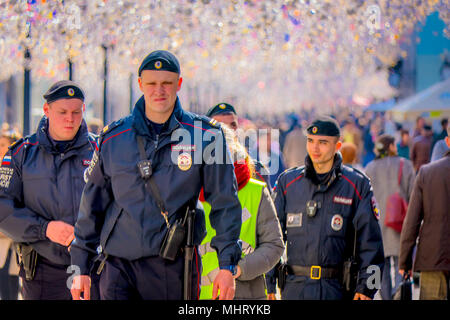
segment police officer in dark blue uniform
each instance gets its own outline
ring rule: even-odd
[[[179,254],[170,260],[165,254],[166,243],[174,227],[185,216],[186,208],[196,203],[203,186],[206,200],[212,204],[211,223],[217,233],[210,245],[218,251],[220,270],[215,280],[215,295],[220,289],[220,299],[233,299],[235,286],[233,278],[241,252],[238,240],[241,226],[241,209],[237,194],[237,184],[232,163],[220,128],[216,121],[184,111],[176,94],[181,88],[180,66],[175,56],[167,51],[154,51],[144,59],[139,69],[139,85],[143,95],[137,102],[131,115],[111,124],[104,129],[99,140],[99,150],[95,153],[90,166],[86,172],[87,183],[82,198],[79,215],[75,228],[75,239],[71,252],[73,264],[81,267],[81,276],[74,279],[72,293],[74,299],[89,298],[89,271],[97,250],[103,257],[98,270],[100,274],[100,293],[102,299],[183,299],[183,256]],[[201,273],[200,259],[196,250],[194,260],[191,298],[199,297],[198,278]],[[198,216],[195,220],[194,245],[199,245],[205,235],[204,217]]]
[[[221,123],[225,124],[235,131],[239,129],[238,117],[234,107],[227,103],[223,102],[211,107],[205,115]],[[260,161],[256,160],[257,156],[256,154],[250,154],[254,163],[255,171],[255,179],[265,182],[269,186],[270,192],[272,188],[270,182],[270,172]],[[241,144],[246,145],[248,141],[245,141]],[[256,144],[256,141],[253,142]]]
[[[20,275],[23,281],[23,297],[27,300],[48,299],[71,300],[68,267],[70,263],[69,246],[74,237],[74,225],[77,217],[81,195],[84,185],[83,175],[90,162],[96,145],[96,136],[89,134],[83,116],[85,108],[83,90],[73,81],[59,81],[51,86],[44,96],[46,101],[43,107],[45,115],[41,120],[35,133],[20,140],[11,145],[3,160],[0,170],[0,231],[15,240],[20,262]]]
[[[308,155],[305,160],[305,166],[290,169],[281,174],[274,189],[274,201],[285,238],[287,250],[287,260],[285,266],[280,271],[285,283],[281,293],[283,299],[343,299],[346,292],[343,287],[344,279],[351,279],[345,266],[353,265],[351,274],[357,278],[348,298],[367,300],[372,299],[377,289],[382,272],[384,256],[380,229],[378,222],[379,215],[369,178],[355,169],[342,165],[342,158],[338,151],[341,145],[339,126],[333,118],[323,116],[315,120],[307,129],[307,149]],[[346,262],[351,261],[350,257],[354,257],[352,265]],[[274,292],[274,288],[269,288],[269,292]]]

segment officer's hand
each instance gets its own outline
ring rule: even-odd
[[[267,298],[267,300],[276,300],[276,296],[275,293],[268,293]]]
[[[242,271],[239,265],[237,266],[236,267],[236,273],[233,277],[233,279],[236,279],[241,275]]]
[[[353,300],[372,300],[371,298],[364,295],[360,293],[356,293]]]
[[[90,276],[86,275],[78,275],[73,278],[71,290],[70,289],[72,296],[73,300],[90,300],[90,292],[91,280]],[[83,293],[83,297],[81,297],[82,292]]]
[[[46,233],[47,238],[54,242],[59,244],[63,246],[67,246],[71,243],[74,238],[74,228],[73,226],[62,221],[52,221],[48,223]]]
[[[215,279],[213,285],[213,289],[212,298],[214,301],[217,297],[219,289],[220,291],[219,300],[233,300],[235,293],[235,281],[233,278],[231,271],[227,270],[221,269]]]

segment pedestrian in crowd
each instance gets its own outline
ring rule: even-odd
[[[375,121],[370,121],[366,126],[363,133],[363,140],[364,144],[363,153],[362,165],[364,166],[375,158],[374,149],[376,138],[378,137],[380,130],[377,122]]]
[[[234,162],[234,169],[238,185],[238,195],[242,210],[242,225],[240,235],[240,240],[242,244],[242,257],[237,265],[236,282],[236,288],[235,299],[266,299],[264,274],[273,268],[280,258],[284,250],[283,240],[275,208],[266,184],[252,178],[253,164],[244,146],[239,143],[233,131],[226,126],[222,127],[231,153],[231,157]],[[213,290],[212,283],[219,269],[216,251],[211,246],[211,239],[215,236],[215,231],[211,226],[209,219],[211,208],[210,204],[204,200],[204,194],[203,189],[200,196],[205,211],[207,235],[199,248],[203,267],[201,281],[201,299],[211,299]]]
[[[400,240],[400,251],[399,266],[401,274],[415,272],[420,272],[420,300],[449,300],[450,260],[450,226],[448,222],[450,218],[450,150],[443,158],[421,167],[416,178],[402,230]],[[417,250],[413,264],[413,251],[418,238]],[[445,137],[446,144],[450,147],[450,137]]]
[[[350,142],[343,142],[341,148],[340,147],[340,152],[342,156],[342,164],[356,169],[360,171],[363,169],[360,164],[356,162],[357,153],[357,149],[356,145]]]
[[[445,141],[445,137],[447,137],[448,120],[449,119],[445,118],[441,120],[442,131],[433,138],[433,144],[431,158],[430,162],[432,162],[441,159],[449,149]]]
[[[413,139],[421,135],[423,135],[423,131],[425,124],[426,126],[425,119],[422,117],[420,116],[416,118],[416,124],[412,134],[412,137]]]
[[[306,148],[306,137],[303,131],[301,124],[298,119],[295,119],[292,130],[288,133],[286,137],[285,142],[283,149],[283,156],[284,162],[287,168],[298,167],[303,166],[307,155]]]
[[[44,95],[45,102],[43,108],[44,114],[35,133],[17,141],[11,146],[2,161],[0,191],[0,231],[17,242],[16,249],[19,253],[20,261],[20,275],[23,285],[22,295],[25,300],[70,300],[71,296],[67,281],[71,274],[67,272],[70,262],[69,247],[74,237],[74,226],[78,213],[81,195],[84,186],[83,173],[88,166],[96,145],[96,137],[89,134],[83,116],[85,108],[83,90],[73,81],[58,81],[52,85]]]
[[[217,121],[226,125],[233,130],[237,132],[238,136],[241,133],[246,134],[246,131],[243,132],[237,129],[241,129],[239,125],[239,120],[236,112],[234,107],[227,103],[223,102],[216,105],[209,109],[205,115]],[[252,159],[255,169],[253,178],[265,182],[270,188],[270,175],[268,170],[261,162],[256,159],[256,154]]]
[[[278,145],[277,139],[274,139],[273,136],[276,132],[271,126],[267,124],[263,124],[258,132],[257,142],[256,146],[250,148],[250,155],[256,150],[257,157],[257,161],[261,162],[268,170],[269,174],[269,179],[270,189],[274,186],[277,179],[280,174],[285,170],[285,166],[282,157],[279,144]]]
[[[11,239],[0,232],[0,298],[3,300],[17,300],[19,291],[19,268],[17,264],[14,249],[12,245],[13,243],[12,239]],[[2,161],[8,150],[8,147],[16,141],[21,138],[20,134],[10,130],[1,133],[0,138],[0,160]]]
[[[400,285],[402,278],[398,271],[398,262],[400,242],[400,233],[393,229],[385,225],[385,216],[388,199],[391,195],[397,192],[407,201],[409,201],[413,186],[415,173],[412,163],[408,160],[398,156],[395,143],[395,137],[385,134],[379,137],[376,143],[376,158],[367,165],[365,169],[366,174],[370,177],[375,198],[376,198],[381,212],[380,219],[385,261],[380,293],[383,300],[391,300]],[[400,175],[400,185],[398,178]]]
[[[441,121],[441,125],[442,129],[441,132],[433,136],[433,148],[437,141],[443,140],[448,136],[447,132],[448,124],[448,118],[443,118]]]
[[[91,118],[87,123],[88,128],[89,132],[99,135],[100,134],[103,127],[103,121],[97,118]]]
[[[400,132],[400,140],[397,144],[397,150],[398,156],[402,157],[406,159],[409,159],[410,151],[410,142],[409,131],[405,129],[401,129]]]
[[[366,282],[371,275],[368,266],[377,266],[382,273],[384,260],[381,232],[378,223],[379,215],[369,179],[358,171],[343,165],[339,150],[341,146],[341,133],[337,122],[329,117],[318,117],[307,129],[307,155],[305,167],[289,169],[281,174],[274,189],[274,201],[287,248],[287,262],[280,275],[286,282],[281,290],[282,299],[342,299],[347,296],[342,282],[344,262],[354,254],[357,269],[344,275],[351,277],[357,271],[359,275],[357,282],[350,290],[349,296],[356,300],[371,300],[377,290]],[[273,288],[268,288],[268,292],[273,292]]]
[[[430,162],[433,162],[440,159],[444,157],[448,150],[450,150],[450,149],[446,143],[445,138],[444,139],[437,141],[433,149]]]
[[[347,118],[344,122],[343,120],[342,133],[342,141],[343,143],[347,142],[352,143],[355,145],[356,149],[355,162],[359,162],[361,157],[363,146],[363,142],[362,133],[361,131],[356,124],[355,120],[351,117],[347,117]]]
[[[417,173],[421,166],[430,162],[431,153],[432,137],[432,128],[428,125],[424,125],[421,135],[417,136],[413,141],[410,154],[410,158]]]
[[[211,239],[211,247],[217,250],[220,270],[214,280],[212,299],[216,298],[220,289],[220,300],[233,299],[235,292],[235,282],[233,278],[236,273],[241,251],[238,241],[241,228],[241,207],[237,194],[237,185],[234,170],[220,126],[215,120],[184,111],[176,94],[181,88],[180,66],[176,57],[168,51],[158,50],[150,53],[140,64],[138,83],[143,95],[137,102],[131,115],[117,121],[104,128],[99,140],[99,146],[86,173],[87,182],[80,205],[79,215],[75,227],[75,240],[71,248],[72,264],[79,266],[82,275],[73,278],[72,293],[74,299],[89,299],[89,270],[97,251],[103,257],[99,266],[101,299],[110,300],[136,299],[179,300],[183,299],[183,289],[196,300],[200,294],[198,286],[201,266],[197,248],[192,258],[195,263],[189,276],[192,288],[183,288],[184,257],[180,254],[184,243],[176,241],[182,229],[187,210],[195,208],[202,186],[205,199],[212,207],[209,217],[212,226],[216,231],[216,236]],[[204,236],[204,218],[199,216],[195,220],[193,239],[195,247],[200,244]],[[174,232],[167,236],[169,229]]]

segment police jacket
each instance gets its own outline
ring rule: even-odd
[[[88,274],[91,260],[99,244],[99,249],[110,255],[130,260],[158,255],[162,241],[167,231],[167,226],[153,195],[147,191],[137,165],[141,159],[136,136],[144,137],[146,156],[152,161],[152,174],[168,214],[168,220],[171,226],[176,219],[184,215],[188,203],[197,201],[202,186],[204,186],[206,200],[211,203],[214,209],[210,214],[211,223],[217,234],[210,244],[217,250],[221,267],[238,263],[241,252],[238,242],[241,224],[241,209],[237,194],[237,184],[232,163],[222,132],[216,121],[184,111],[177,98],[173,112],[158,135],[154,131],[146,122],[144,97],[141,97],[136,104],[132,114],[116,122],[104,129],[99,140],[99,146],[86,173],[87,183],[82,196],[79,215],[75,228],[75,240],[71,248],[72,264],[80,266],[82,274]],[[204,218],[196,217],[196,229],[204,226]],[[204,237],[196,238],[197,245]]]
[[[335,157],[329,180],[326,184],[320,184],[310,158],[306,157],[305,166],[289,169],[281,174],[274,189],[274,201],[286,242],[287,252],[287,265],[314,266],[341,268],[344,260],[353,253],[353,241],[356,229],[356,259],[359,265],[359,279],[355,290],[372,298],[376,290],[366,287],[366,281],[374,272],[367,273],[366,269],[372,265],[378,266],[382,272],[384,261],[383,248],[380,228],[378,222],[379,215],[369,179],[359,171],[343,165],[341,156],[338,152]],[[311,199],[317,203],[316,215],[312,217],[307,215],[307,203]]]
[[[84,187],[83,173],[89,164],[96,146],[96,136],[87,132],[87,124],[83,121],[77,134],[73,140],[62,153],[57,150],[48,135],[48,119],[44,116],[38,126],[37,132],[18,141],[10,147],[2,163],[0,181],[0,231],[4,233],[17,242],[28,243],[42,256],[57,264],[70,265],[70,256],[67,248],[51,241],[46,236],[47,225],[51,221],[58,219],[74,226],[77,217],[81,195]]]

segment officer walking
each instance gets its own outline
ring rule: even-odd
[[[381,232],[378,223],[379,216],[369,179],[357,170],[343,165],[341,155],[337,152],[341,146],[340,138],[340,129],[336,121],[329,117],[319,117],[307,129],[307,149],[308,155],[305,160],[305,166],[289,169],[281,174],[274,189],[274,201],[286,242],[287,252],[287,262],[280,270],[281,299],[343,299],[349,290],[351,299],[371,300],[377,289],[377,277],[381,277],[384,260]],[[344,290],[344,283],[350,287],[348,291]],[[351,279],[358,274],[353,286]]]
[[[172,53],[158,50],[151,53],[144,59],[139,69],[139,87],[144,94],[137,102],[131,115],[111,124],[104,129],[99,140],[99,149],[94,155],[90,166],[86,172],[87,183],[82,198],[79,215],[75,228],[75,238],[71,252],[73,264],[80,267],[82,275],[74,278],[72,293],[74,299],[89,299],[89,270],[96,252],[100,252],[104,257],[98,269],[100,276],[100,294],[102,299],[183,299],[183,257],[179,254],[184,242],[184,218],[189,207],[195,206],[202,186],[206,190],[205,198],[214,207],[210,214],[211,225],[217,232],[210,245],[218,252],[220,270],[214,281],[213,299],[220,293],[220,299],[230,299],[234,297],[235,284],[232,274],[240,258],[241,250],[238,242],[241,224],[241,209],[237,193],[237,183],[233,173],[233,166],[219,125],[211,119],[184,111],[177,96],[182,84],[179,62]],[[192,276],[192,297],[197,299],[201,291],[198,287],[201,266],[198,251],[194,249],[195,255]],[[205,222],[203,217],[195,217],[194,245],[199,245],[205,234]]]
[[[66,283],[70,274],[66,271],[70,263],[69,246],[74,237],[74,225],[77,217],[81,195],[84,186],[83,173],[88,166],[96,145],[96,137],[88,132],[83,116],[85,108],[83,90],[73,81],[58,81],[44,95],[45,102],[43,108],[45,116],[41,120],[35,133],[17,141],[11,145],[2,162],[0,181],[0,230],[15,241],[20,263],[20,276],[23,281],[23,297],[27,300],[48,299],[71,300],[70,287]]]

